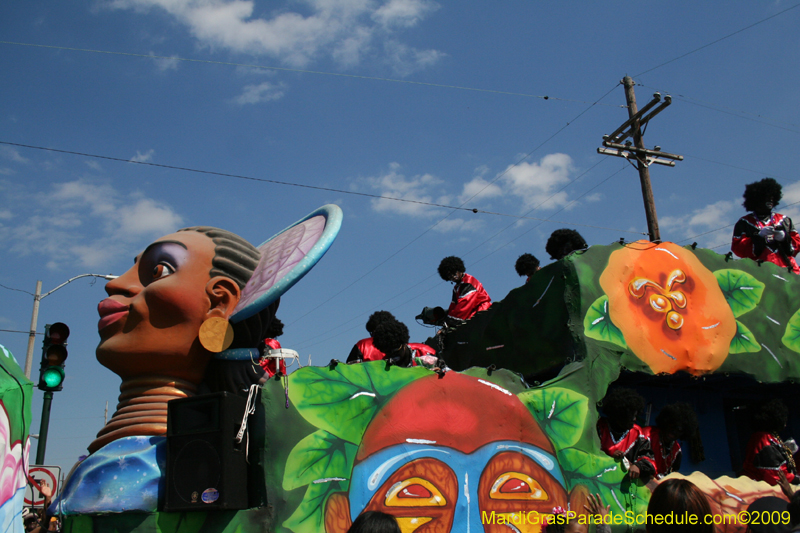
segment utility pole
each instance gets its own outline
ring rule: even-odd
[[[627,76],[621,81],[624,87],[629,119],[610,135],[603,136],[603,148],[597,148],[598,153],[623,157],[633,164],[632,157],[636,162],[635,166],[639,174],[648,228],[649,239],[653,242],[657,242],[661,240],[649,171],[649,167],[652,163],[675,167],[674,160],[683,160],[683,156],[662,152],[660,146],[656,146],[653,150],[646,149],[643,140],[642,127],[647,125],[651,119],[671,104],[671,98],[668,94],[661,103],[661,93],[655,93],[653,99],[640,112],[636,102],[633,79]],[[632,141],[626,141],[627,137],[632,137]]]

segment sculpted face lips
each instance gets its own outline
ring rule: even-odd
[[[99,331],[125,317],[128,313],[128,306],[111,299],[110,297],[98,303],[98,312],[101,318],[98,323],[98,329]]]

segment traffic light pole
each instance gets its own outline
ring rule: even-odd
[[[52,399],[53,399],[53,392],[47,391],[44,395],[40,428],[39,435],[36,458],[36,465],[43,465],[44,463],[48,432],[49,428],[49,422]]]

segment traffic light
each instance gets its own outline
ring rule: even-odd
[[[54,324],[49,324],[45,326],[45,337],[43,343],[42,357],[40,367],[40,375],[38,389],[49,392],[62,390],[62,386],[65,376],[64,363],[68,355],[66,347],[66,341],[70,332],[68,326],[59,322]]]

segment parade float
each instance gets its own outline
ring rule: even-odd
[[[342,213],[329,205],[262,245],[260,263],[243,291],[227,285],[199,290],[220,277],[207,266],[215,252],[201,236],[176,233],[152,244],[138,260],[160,280],[148,286],[150,319],[169,307],[174,331],[159,340],[140,335],[132,345],[110,325],[102,334],[97,358],[124,379],[117,413],[89,447],[94,452],[75,469],[54,507],[67,532],[228,532],[345,533],[354,519],[365,510],[383,510],[396,516],[403,532],[540,531],[542,517],[561,507],[583,513],[586,493],[596,494],[618,514],[643,515],[651,489],[627,476],[620,462],[602,453],[595,429],[599,402],[615,383],[633,387],[649,401],[646,417],[651,421],[662,406],[678,399],[690,402],[698,413],[707,460],[699,465],[684,461],[682,472],[708,495],[716,516],[733,516],[758,497],[778,494],[776,487],[736,476],[749,432],[747,402],[775,393],[788,401],[797,397],[800,374],[800,309],[797,278],[782,268],[669,243],[625,242],[578,251],[538,271],[528,282],[444,337],[441,355],[451,370],[437,372],[420,367],[400,368],[381,361],[300,368],[286,378],[270,379],[250,397],[246,427],[221,415],[227,406],[206,407],[198,386],[206,369],[222,363],[251,364],[252,348],[231,343],[228,324],[267,312],[271,303],[320,258],[335,236]],[[218,354],[199,346],[198,332],[211,314],[219,327],[207,335],[221,344]],[[180,255],[183,263],[162,284],[159,254]],[[24,428],[11,413],[14,443],[26,442]],[[212,299],[198,314],[183,303]],[[729,520],[719,531],[743,531],[744,526]],[[159,358],[152,358],[144,345],[158,341]],[[109,288],[112,299],[128,274]],[[188,266],[194,261],[206,262],[192,275]],[[205,437],[215,427],[223,442]],[[788,430],[800,425],[793,417]]]

